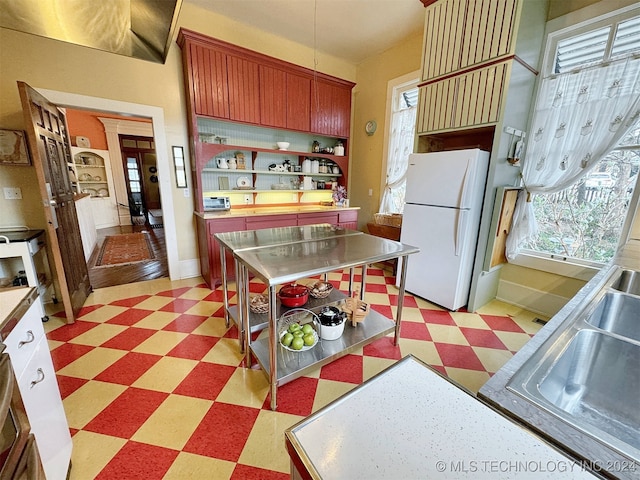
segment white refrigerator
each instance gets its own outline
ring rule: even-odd
[[[489,153],[478,149],[461,150],[410,155],[407,176],[405,203],[400,242],[419,247],[420,252],[411,256],[407,263],[406,278],[406,290],[450,310],[456,310],[467,304],[475,255],[489,161]]]

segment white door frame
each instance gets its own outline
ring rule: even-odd
[[[163,218],[169,274],[171,280],[181,279],[178,255],[176,226],[172,192],[171,175],[171,165],[165,132],[164,113],[162,108],[148,105],[138,104],[82,95],[39,88],[34,88],[52,102],[62,107],[109,112],[132,115],[151,119],[154,139],[156,147],[158,176],[163,212]]]

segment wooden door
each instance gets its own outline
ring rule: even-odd
[[[67,170],[67,163],[72,161],[66,119],[62,111],[24,82],[18,82],[28,142],[39,185],[39,189],[47,223],[47,231],[55,266],[57,279],[68,323],[73,323],[77,314],[91,291],[87,267],[85,261],[74,199],[74,194]]]

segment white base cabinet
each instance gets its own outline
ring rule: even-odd
[[[64,480],[67,476],[71,457],[72,441],[47,341],[42,324],[43,311],[41,302],[34,300],[26,313],[18,322],[4,342],[11,360],[27,415],[36,441],[47,480]]]

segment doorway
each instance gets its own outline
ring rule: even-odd
[[[158,181],[157,159],[153,137],[149,137],[126,135],[119,135],[121,153],[131,219],[132,225],[146,225],[153,229],[163,228],[161,199]]]

